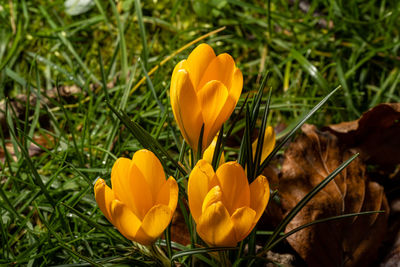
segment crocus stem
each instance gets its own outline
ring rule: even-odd
[[[227,251],[219,251],[218,254],[219,256],[220,266],[226,267],[230,267],[231,265],[231,264],[227,256]]]
[[[169,259],[161,249],[153,243],[153,244],[147,247],[150,252],[162,265],[163,266],[167,267],[171,267],[171,262]]]

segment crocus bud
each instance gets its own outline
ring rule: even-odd
[[[177,64],[173,71],[171,80],[170,93],[171,105],[175,119],[184,138],[194,151],[197,151],[201,129],[204,123],[204,130],[202,144],[202,150],[208,147],[224,122],[229,118],[237,103],[241,93],[243,85],[243,77],[241,72],[236,66],[234,61],[231,56],[225,53],[216,56],[212,48],[206,44],[201,44],[192,51],[187,60],[183,60]]]

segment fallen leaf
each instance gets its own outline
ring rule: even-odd
[[[400,103],[384,103],[376,106],[363,114],[359,120],[332,125],[331,125],[323,129],[328,130],[338,137],[340,143],[344,145],[347,148],[354,148],[359,151],[362,159],[368,163],[383,165],[391,165],[400,164]]]
[[[54,142],[54,138],[50,135],[49,134],[41,135],[36,134],[32,137],[35,143],[31,142],[30,143],[28,149],[28,153],[30,157],[32,157],[38,155],[43,152],[43,150],[40,146],[50,149],[53,146]],[[15,152],[13,144],[10,142],[6,142],[5,144],[5,148],[10,157],[15,161],[18,160]],[[2,146],[0,146],[0,160],[3,164],[5,160],[5,152]],[[35,144],[37,143],[38,145]]]
[[[177,243],[181,244],[185,246],[189,245],[191,242],[189,230],[187,225],[185,222],[184,217],[181,210],[179,204],[177,208],[178,209],[176,209],[172,219],[171,226],[171,240]],[[187,213],[189,214],[189,210],[186,201],[182,200]]]
[[[285,231],[287,232],[307,223],[324,218],[363,211],[386,210],[384,214],[365,215],[322,223],[301,230],[287,239],[290,244],[309,266],[367,266],[372,263],[377,255],[378,248],[383,238],[386,227],[389,207],[382,186],[369,180],[366,175],[366,168],[360,157],[356,159],[323,189],[300,211],[288,225]],[[315,126],[305,124],[302,128],[303,134],[291,143],[284,156],[279,187],[283,210],[288,212],[309,192],[355,152],[341,149],[337,138],[331,133],[318,131]]]

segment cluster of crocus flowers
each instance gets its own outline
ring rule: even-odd
[[[147,150],[143,149],[136,152],[131,160],[126,158],[119,158],[112,167],[111,178],[112,189],[108,187],[103,179],[98,179],[95,184],[94,188],[96,201],[101,210],[108,220],[127,238],[145,245],[153,243],[163,232],[169,224],[171,220],[177,204],[178,196],[178,187],[174,178],[170,177],[166,181],[164,171],[160,162],[154,154]]]
[[[173,113],[183,137],[195,152],[198,146],[202,124],[204,128],[202,143],[202,150],[208,147],[224,122],[229,118],[237,103],[241,93],[243,85],[243,77],[241,72],[236,66],[234,61],[230,55],[225,53],[216,56],[212,48],[206,44],[201,44],[192,51],[187,60],[183,60],[177,64],[172,74],[170,90],[170,97]]]
[[[189,208],[197,226],[197,231],[200,237],[207,243],[212,246],[236,246],[238,242],[242,240],[251,232],[266,208],[269,198],[269,186],[268,181],[264,176],[260,175],[249,185],[245,172],[241,166],[236,162],[228,162],[221,165],[215,173],[210,164],[204,160],[200,160],[190,174],[188,184],[188,190]]]
[[[180,62],[176,65],[171,78],[170,96],[173,113],[182,135],[193,151],[197,152],[202,127],[204,126],[202,144],[203,159],[199,160],[189,176],[187,191],[190,212],[197,226],[198,235],[210,246],[235,246],[251,232],[263,213],[269,201],[269,181],[261,174],[249,185],[245,170],[236,162],[225,162],[223,151],[216,172],[211,165],[217,140],[216,136],[222,125],[229,118],[237,103],[243,87],[243,76],[231,56],[225,53],[217,56],[209,45],[201,44],[194,49],[187,59]],[[94,188],[96,202],[105,216],[126,238],[144,245],[150,245],[158,238],[170,223],[178,201],[178,185],[172,176],[166,180],[162,165],[155,155],[149,151],[144,149],[136,152],[132,159],[120,158],[115,162],[111,172],[111,182],[112,188],[108,187],[103,179],[97,179]],[[275,146],[275,134],[272,127],[267,127],[264,138],[261,160],[265,159]],[[253,153],[255,153],[258,140],[253,143]]]

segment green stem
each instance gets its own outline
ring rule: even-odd
[[[224,267],[228,267],[232,266],[232,265],[227,256],[227,251],[219,251],[218,254],[219,256],[220,266]]]
[[[161,266],[167,267],[171,267],[171,262],[169,259],[161,249],[153,243],[152,245],[147,246],[147,247],[151,254],[153,256],[163,265]]]

